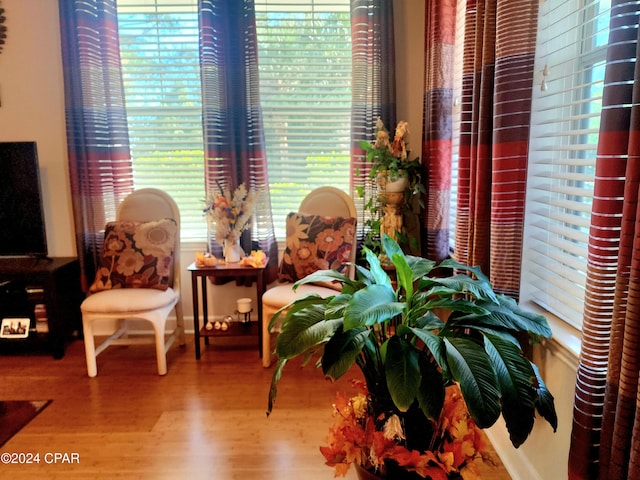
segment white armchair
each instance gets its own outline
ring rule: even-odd
[[[267,290],[262,297],[262,309],[263,313],[262,324],[262,359],[264,368],[270,367],[273,353],[271,346],[271,334],[278,332],[279,328],[277,324],[269,331],[269,324],[274,314],[280,309],[298,297],[313,293],[325,297],[338,294],[336,290],[325,286],[308,284],[300,286],[295,292],[292,288],[293,281],[284,281]],[[343,191],[337,188],[328,186],[315,189],[304,198],[299,208],[299,213],[304,214],[336,218],[353,219],[347,226],[352,229],[348,234],[353,236],[352,248],[348,251],[349,255],[348,261],[353,264],[356,258],[355,225],[356,210],[352,198]],[[356,269],[350,265],[348,273],[353,278]],[[293,232],[287,231],[288,237]],[[288,238],[288,246],[290,243],[290,238]]]
[[[166,353],[175,340],[184,345],[183,315],[180,297],[180,217],[178,207],[168,194],[158,189],[147,188],[135,191],[125,198],[118,209],[117,221],[107,226],[105,238],[105,261],[100,267],[90,293],[81,306],[88,377],[95,377],[97,373],[96,357],[110,345],[127,345],[145,343],[155,343],[158,375],[167,374]],[[94,337],[94,324],[101,319],[117,323],[116,331],[96,347]],[[146,320],[154,328],[152,337],[136,334],[131,336],[128,328],[132,320]],[[172,310],[175,311],[177,326],[172,332],[165,333],[167,319]]]

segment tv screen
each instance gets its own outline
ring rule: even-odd
[[[37,153],[36,142],[0,142],[0,256],[47,256],[47,246]]]

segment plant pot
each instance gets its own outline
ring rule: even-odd
[[[383,477],[378,475],[370,472],[366,470],[361,466],[358,464],[354,464],[358,479],[361,480],[379,480],[385,478]]]
[[[423,480],[425,479],[415,472],[411,471],[407,471],[400,467],[395,462],[391,462],[386,465],[387,471],[387,475],[383,476],[370,472],[358,464],[354,464],[356,470],[357,476],[359,480],[382,480],[386,479],[391,480]],[[458,480],[462,477],[457,473],[452,473],[447,476],[448,479],[453,480]]]
[[[406,176],[400,177],[392,181],[390,181],[388,177],[387,172],[380,172],[377,176],[377,182],[382,191],[386,194],[397,193],[403,193],[408,186],[408,179]]]

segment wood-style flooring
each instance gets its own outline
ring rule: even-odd
[[[333,479],[333,470],[325,465],[318,448],[324,442],[331,420],[331,405],[338,390],[349,390],[349,379],[359,377],[356,371],[335,383],[325,381],[313,365],[289,364],[280,385],[275,410],[268,419],[265,414],[272,370],[262,368],[256,345],[214,344],[204,347],[201,359],[196,362],[192,337],[187,337],[187,348],[173,347],[168,354],[169,371],[165,377],[157,376],[153,346],[111,347],[98,357],[98,377],[87,378],[82,340],[70,344],[63,359],[57,360],[46,354],[30,355],[0,355],[0,399],[54,400],[49,406],[0,449],[4,453],[40,454],[40,464],[0,464],[0,479],[79,479],[105,479],[325,480]],[[510,476],[500,467],[487,467],[483,479],[510,480]],[[355,480],[356,474],[352,468],[345,479]]]

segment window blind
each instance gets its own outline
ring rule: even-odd
[[[202,212],[204,198],[202,113],[198,50],[198,25],[197,0],[118,0],[118,22],[123,76],[131,150],[133,160],[135,188],[154,187],[165,190],[177,201],[181,214],[181,235],[183,239],[205,239],[206,225]]]
[[[523,254],[522,299],[532,300],[577,328],[581,328],[587,263],[587,247],[594,182],[596,154],[604,72],[605,51],[608,35],[610,1],[578,1],[548,0],[540,3],[538,41],[536,57],[536,77],[534,81],[532,126],[530,142],[524,253]]]
[[[456,28],[454,46],[453,87],[452,124],[452,155],[451,178],[451,188],[449,212],[449,228],[450,232],[455,232],[456,219],[457,213],[457,196],[459,153],[460,144],[461,124],[462,85],[464,58],[465,16],[465,11],[468,2],[465,0],[458,0],[456,10]],[[455,236],[450,233],[449,240],[449,245],[451,252],[454,248]]]
[[[351,80],[351,45],[349,0],[255,0],[260,82],[260,89],[272,206],[277,238],[284,239],[285,217],[291,211],[297,211],[302,198],[316,187],[331,185],[349,192]]]

